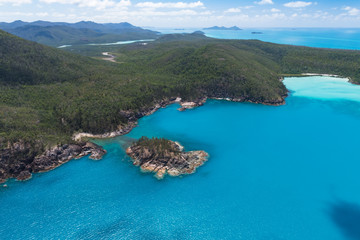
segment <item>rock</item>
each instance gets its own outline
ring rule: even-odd
[[[194,102],[182,102],[181,105],[182,107],[187,108],[193,108],[197,106],[198,105]]]
[[[181,111],[185,111],[187,109],[192,109],[196,107],[201,106],[206,102],[207,98],[208,97],[204,97],[204,98],[197,99],[196,101],[188,102],[181,102],[180,104],[181,106],[182,107],[177,110]]]
[[[131,157],[134,165],[139,166],[142,172],[154,172],[156,178],[161,179],[167,174],[171,176],[179,176],[183,174],[191,174],[208,159],[208,154],[203,151],[196,151],[184,152],[182,147],[179,143],[164,139],[160,139],[156,138],[150,139],[143,137],[126,149],[126,153]]]
[[[90,156],[89,158],[94,160],[98,160],[102,159],[103,155],[107,154],[106,153],[106,152],[103,148],[96,144],[89,142],[88,142],[83,146],[82,150],[85,151],[86,151],[87,154],[90,154]]]
[[[21,172],[20,173],[17,177],[16,179],[19,181],[24,181],[30,179],[32,177],[32,173],[31,175],[30,171],[26,170]]]
[[[26,143],[19,142],[11,145],[6,149],[0,149],[0,183],[4,182],[9,178],[15,178],[20,181],[23,181],[31,178],[32,173],[43,172],[51,170],[65,163],[74,158],[78,158],[90,154],[90,159],[99,160],[107,152],[96,144],[90,143],[66,144],[54,147],[40,154],[34,151],[29,151],[33,146]]]

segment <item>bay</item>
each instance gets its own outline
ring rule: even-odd
[[[2,211],[0,218],[0,236],[5,239],[295,239],[360,239],[357,223],[360,222],[360,183],[358,176],[360,165],[357,140],[360,133],[360,104],[359,100],[340,97],[344,90],[358,94],[360,86],[352,85],[343,79],[315,76],[302,78],[286,78],[284,82],[291,91],[285,106],[267,106],[256,104],[209,100],[204,106],[184,112],[177,111],[178,105],[174,104],[158,111],[154,114],[140,119],[139,125],[128,135],[106,140],[97,140],[108,152],[103,160],[95,161],[85,158],[74,160],[48,173],[36,174],[31,180],[24,182],[9,181],[8,188],[0,188],[0,204]],[[181,142],[187,150],[206,150],[210,155],[209,161],[194,174],[178,178],[167,177],[160,181],[148,173],[141,173],[138,168],[132,165],[124,150],[132,141],[144,135],[150,137],[164,137]],[[338,96],[317,94],[337,82]],[[311,86],[312,96],[305,90]]]

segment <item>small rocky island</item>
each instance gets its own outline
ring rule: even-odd
[[[190,174],[195,172],[196,168],[202,165],[208,158],[208,154],[204,151],[193,151],[185,152],[183,147],[179,143],[162,138],[152,138],[142,137],[127,148],[126,153],[131,157],[133,164],[140,167],[143,172],[154,172],[156,178],[161,179],[167,174],[171,176],[178,176],[184,174]]]

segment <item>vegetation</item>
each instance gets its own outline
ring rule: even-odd
[[[336,74],[351,78],[355,82],[360,83],[360,52],[354,51],[319,49],[272,44],[253,40],[219,40],[207,38],[200,33],[185,35],[167,35],[147,45],[137,43],[125,46],[106,46],[79,48],[78,51],[84,55],[99,56],[105,49],[116,55],[117,64],[69,53],[65,51],[44,46],[18,38],[0,30],[0,149],[4,149],[11,143],[22,141],[28,143],[39,151],[55,144],[70,143],[73,132],[82,132],[101,133],[113,131],[140,117],[157,103],[178,97],[188,100],[196,100],[202,97],[227,97],[262,103],[281,103],[287,91],[285,87],[279,79],[285,74],[297,74],[305,72]]]
[[[161,154],[167,152],[171,152],[175,154],[179,154],[181,152],[178,146],[174,144],[175,143],[171,141],[164,138],[155,138],[157,137],[149,138],[143,135],[138,141],[134,142],[132,146],[138,146],[142,148],[148,148],[150,152],[154,152],[158,154]]]
[[[100,24],[92,22],[80,22],[72,24],[68,23],[59,23],[40,21],[30,23],[19,21],[11,23],[0,23],[0,29],[6,30],[6,31],[22,38],[43,44],[56,47],[62,45],[74,45],[94,43],[106,43],[129,40],[148,39],[154,39],[158,37],[158,33],[157,32],[136,27],[128,23],[110,24]]]

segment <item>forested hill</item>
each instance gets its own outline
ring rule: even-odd
[[[184,62],[183,60],[195,54],[203,60],[207,59],[216,62],[216,65],[223,64],[227,68],[232,68],[238,64],[237,70],[242,72],[237,76],[244,75],[249,76],[256,73],[260,75],[264,74],[267,68],[278,76],[296,75],[306,73],[333,74],[351,78],[354,83],[360,83],[360,51],[354,50],[350,50],[328,49],[276,44],[254,40],[222,40],[205,37],[201,32],[196,32],[191,34],[170,34],[162,36],[155,43],[145,47],[136,45],[126,46],[120,49],[108,49],[115,53],[118,52],[119,56],[119,61],[128,61],[132,59],[136,61],[140,59],[144,60],[144,64],[149,63],[152,65],[154,60],[166,56],[170,56],[177,61],[167,61],[159,68],[167,68],[171,65],[175,65],[179,68],[184,67],[178,62]],[[198,69],[196,63],[194,69]],[[205,54],[200,56],[201,51]]]
[[[0,30],[0,83],[4,85],[15,85],[24,84],[28,85],[48,83],[59,83],[80,78],[89,75],[89,65],[94,65],[98,62],[92,59],[72,54],[38,44],[33,42],[27,41]]]
[[[61,143],[69,143],[73,134],[77,132],[103,133],[113,131],[132,123],[150,111],[157,104],[164,104],[179,96],[185,101],[196,101],[204,97],[215,98],[230,98],[243,101],[272,104],[282,104],[288,91],[279,79],[285,74],[297,74],[305,72],[336,74],[351,78],[355,82],[360,82],[360,55],[359,51],[330,50],[280,45],[251,40],[219,40],[207,38],[200,33],[179,36],[175,35],[164,36],[157,41],[146,44],[133,44],[126,46],[110,46],[106,48],[100,47],[99,50],[109,49],[116,56],[117,64],[77,55],[21,39],[0,30],[0,164],[4,152],[12,148],[16,142],[28,143],[26,150],[17,155],[11,150],[12,157],[6,159],[23,159],[27,162],[46,148]]]
[[[0,23],[0,29],[4,30],[10,33],[28,40],[34,41],[43,44],[56,47],[62,45],[73,45],[95,43],[106,43],[129,40],[150,39],[155,39],[159,36],[158,32],[137,27],[125,22],[123,23],[101,24],[93,22],[86,22],[84,21],[76,23],[52,22],[43,21],[29,22],[16,21],[11,23]]]

